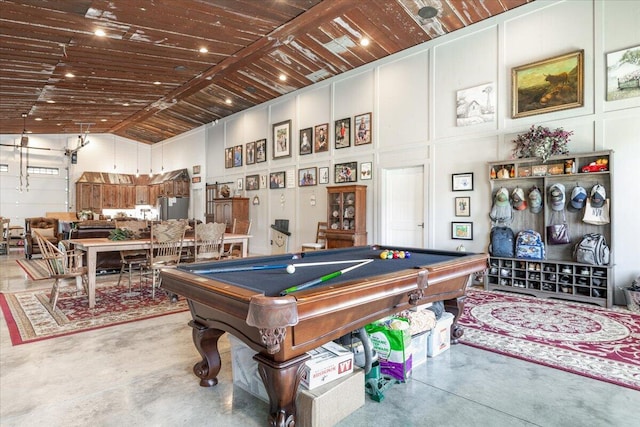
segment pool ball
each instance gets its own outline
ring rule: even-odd
[[[288,265],[286,268],[287,273],[292,274],[296,271],[294,270],[296,270],[294,265]]]

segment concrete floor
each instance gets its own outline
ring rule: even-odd
[[[268,404],[233,386],[228,340],[223,338],[221,348],[223,364],[218,385],[212,388],[201,388],[191,370],[199,356],[192,343],[188,312],[12,347],[4,317],[0,323],[0,426],[223,426],[246,427],[267,425]],[[342,421],[339,426],[627,426],[637,425],[640,408],[640,392],[461,345],[457,345],[415,369],[408,383],[391,386],[381,403],[366,399],[365,405]],[[23,252],[14,249],[10,254],[0,256],[0,291],[9,292],[50,286],[49,281],[29,282],[15,261]]]

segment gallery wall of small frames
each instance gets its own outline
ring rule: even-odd
[[[371,144],[373,140],[372,131],[372,113],[368,112],[350,117],[335,120],[332,128],[328,122],[299,130],[298,147],[299,156],[304,156],[328,151],[331,138],[330,132],[333,133],[334,149]],[[335,183],[351,183],[360,180],[371,180],[373,173],[372,162],[346,162],[334,165],[333,175],[328,167],[308,167],[298,169],[297,183],[300,187],[329,184],[331,174]],[[225,148],[225,168],[228,169],[267,162],[268,150],[267,138]],[[271,159],[276,160],[280,158],[291,157],[293,140],[292,135],[292,120],[287,120],[272,125]],[[271,172],[269,176],[247,175],[244,181],[244,190],[253,191],[268,187],[272,189],[284,188],[286,172]]]

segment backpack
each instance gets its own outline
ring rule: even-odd
[[[605,265],[609,263],[610,251],[603,234],[592,233],[584,235],[582,239],[574,246],[573,254],[575,262],[594,265]]]
[[[489,252],[492,256],[512,258],[514,255],[514,234],[511,228],[507,227],[497,226],[491,229]]]
[[[545,259],[545,246],[539,233],[533,230],[524,230],[517,233],[515,248],[515,257],[518,258],[534,259],[541,260]]]

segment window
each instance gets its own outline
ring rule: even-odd
[[[0,172],[8,172],[8,164],[0,164]]]
[[[31,167],[31,166],[27,168],[27,173],[30,174],[36,174],[53,175],[57,175],[59,174],[59,170],[58,168],[36,167]]]

